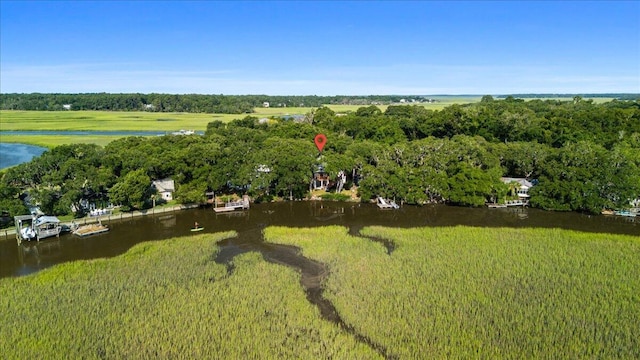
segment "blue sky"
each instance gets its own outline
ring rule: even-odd
[[[279,2],[264,1],[242,2],[111,1],[107,2],[17,1],[1,0],[0,7],[0,92],[109,92],[300,95],[358,95],[381,94],[423,95],[446,94],[574,93],[640,92],[640,1],[440,2],[431,1]]]

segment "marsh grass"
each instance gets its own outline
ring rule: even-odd
[[[205,131],[209,122],[216,121],[228,122],[248,116],[272,118],[285,115],[306,114],[316,108],[312,107],[266,108],[258,107],[250,114],[217,114],[195,113],[120,112],[116,111],[22,111],[4,110],[0,111],[0,130],[7,131],[36,131],[40,130],[59,131],[157,131],[172,132],[182,129],[198,131]],[[0,132],[0,141],[30,144],[51,148],[62,144],[91,143],[103,146],[114,140],[129,135],[5,135]],[[417,104],[431,110],[440,110],[455,103],[466,103],[479,101],[479,98],[467,97],[447,97],[436,103]],[[326,105],[337,113],[355,112],[362,105]],[[387,105],[378,105],[382,111],[386,111]]]
[[[337,227],[294,229],[277,227],[264,230],[267,241],[299,246],[305,256],[327,263],[331,272],[326,282],[325,296],[331,300],[345,322],[351,325],[359,332],[402,358],[640,358],[640,342],[637,336],[640,330],[640,239],[631,236],[585,233],[553,229],[489,229],[469,227],[400,229],[370,227],[363,229],[362,234],[392,240],[397,246],[389,257],[381,244],[348,235],[345,228]]]
[[[5,135],[0,132],[0,141],[4,143],[20,143],[34,145],[44,147],[51,149],[57,146],[62,145],[86,143],[89,144],[96,144],[101,146],[105,146],[112,141],[123,137],[123,135]]]
[[[135,359],[245,359],[268,358],[377,358],[376,353],[333,324],[321,319],[318,310],[307,301],[296,272],[288,268],[266,262],[258,253],[248,253],[234,258],[234,272],[228,276],[225,265],[213,262],[218,250],[215,244],[218,240],[234,236],[234,232],[202,235],[139,244],[117,258],[65,263],[26,277],[0,279],[0,351],[4,359],[88,358]]]

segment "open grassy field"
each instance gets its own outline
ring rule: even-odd
[[[2,134],[2,131],[36,131],[40,130],[63,131],[145,131],[172,132],[182,129],[200,131],[205,131],[208,123],[215,120],[227,122],[250,115],[260,118],[265,117],[276,117],[287,115],[305,114],[315,109],[311,107],[266,108],[256,107],[253,114],[218,114],[184,113],[128,112],[93,111],[0,111],[0,142],[17,142],[46,147],[50,148],[62,144],[81,143],[92,143],[104,146],[111,141],[126,135],[12,135]],[[434,96],[437,102],[414,104],[433,110],[440,110],[453,104],[473,103],[480,101],[481,96]],[[326,105],[337,113],[355,112],[362,105]],[[611,101],[613,98],[593,98],[596,103]],[[571,101],[571,98],[554,98],[553,100]],[[377,105],[384,112],[389,105]]]
[[[128,112],[92,111],[10,111],[6,110],[0,111],[0,130],[5,131],[43,130],[66,131],[173,131],[185,129],[204,131],[208,123],[215,120],[226,122],[249,115],[257,117],[267,117],[300,114],[305,114],[315,109],[310,107],[264,108],[254,108],[254,114],[219,114],[185,113]],[[355,111],[362,106],[356,105],[327,105],[336,112],[346,112]],[[420,104],[420,106],[437,109],[456,102],[453,98],[442,103],[426,104]],[[386,105],[379,106],[382,111],[386,110]]]
[[[5,135],[0,132],[0,142],[7,143],[19,143],[39,146],[47,148],[52,148],[60,145],[80,143],[96,144],[101,146],[105,146],[112,141],[122,137],[122,135],[85,135],[81,136],[73,135]]]
[[[176,131],[182,129],[205,130],[208,123],[217,119],[229,121],[242,115],[212,114],[184,113],[123,112],[95,111],[5,111],[0,111],[0,118],[1,130],[5,131],[12,130],[46,130],[69,131]]]
[[[94,359],[316,359],[324,358],[361,359],[379,358],[375,352],[332,323],[322,320],[316,307],[308,302],[294,270],[267,262],[257,253],[244,254],[234,260],[235,271],[229,276],[225,265],[213,262],[218,249],[214,243],[235,234],[219,233],[138,244],[123,255],[115,258],[66,263],[23,278],[0,279],[0,351],[3,359],[89,358]]]
[[[260,118],[265,117],[276,117],[286,115],[306,114],[315,108],[309,107],[267,108],[257,107],[252,114],[218,114],[184,113],[128,112],[94,111],[0,111],[0,142],[23,143],[51,148],[62,144],[83,143],[92,143],[104,146],[110,142],[125,135],[30,135],[3,134],[2,131],[38,131],[42,130],[59,131],[145,131],[172,132],[182,129],[200,131],[205,131],[208,123],[217,120],[227,122],[250,115]],[[458,98],[450,97],[445,97],[432,104],[418,104],[429,109],[439,110],[454,103],[465,103],[479,101],[481,98],[462,97]],[[338,113],[353,112],[360,108],[360,105],[326,105]],[[382,111],[386,111],[387,105],[378,105]]]
[[[640,241],[639,237],[544,229],[492,229],[465,227],[401,229],[366,227],[362,234],[389,239],[397,246],[389,256],[381,243],[349,235],[346,228],[334,226],[319,228],[268,227],[264,232],[267,241],[297,245],[305,256],[326,263],[329,269],[324,293],[354,332],[383,347],[389,356],[401,359],[432,358],[640,358]],[[65,263],[25,277],[0,279],[0,351],[5,359],[44,358],[137,358],[366,359],[380,358],[380,354],[341,327],[321,318],[319,310],[308,302],[300,283],[300,274],[287,267],[266,262],[257,252],[235,257],[231,273],[226,266],[212,261],[219,250],[215,242],[236,235],[232,233],[205,234],[139,244],[116,258]]]
[[[349,236],[346,229],[339,227],[309,229],[267,228],[264,233],[268,241],[299,246],[305,256],[328,264],[330,272],[324,295],[331,300],[345,322],[353,325],[357,332],[380,344],[401,359],[431,358],[553,358],[640,358],[640,351],[640,246],[640,237],[592,234],[552,229],[491,229],[464,227],[444,228],[395,229],[375,227],[365,228],[362,234],[388,239],[395,243],[396,249],[389,256],[381,243]]]

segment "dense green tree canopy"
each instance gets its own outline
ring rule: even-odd
[[[218,194],[247,193],[256,198],[306,198],[315,169],[321,164],[332,179],[341,171],[347,174],[348,187],[357,183],[359,193],[365,201],[377,196],[391,197],[410,204],[441,202],[475,207],[489,201],[499,201],[508,196],[509,188],[501,182],[500,176],[519,177],[540,180],[532,190],[531,205],[546,209],[592,212],[629,207],[629,201],[640,197],[640,104],[636,101],[615,101],[599,104],[577,98],[569,101],[543,100],[524,101],[513,98],[502,100],[486,97],[480,103],[450,106],[440,111],[427,110],[422,106],[404,105],[389,106],[384,113],[374,106],[363,107],[354,113],[337,114],[325,107],[320,107],[298,122],[281,119],[264,124],[248,115],[226,124],[216,121],[210,123],[204,136],[127,137],[113,142],[103,148],[93,145],[67,145],[58,147],[29,162],[6,170],[2,175],[0,209],[14,214],[23,210],[16,199],[27,190],[45,210],[58,214],[81,208],[84,203],[111,203],[133,208],[149,206],[150,181],[169,177],[176,181],[176,199],[182,202],[201,202],[209,190]],[[329,141],[320,156],[312,140],[316,133],[324,133]]]

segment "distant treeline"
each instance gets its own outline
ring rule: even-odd
[[[372,104],[346,114],[338,114],[327,107],[316,108],[299,121],[276,119],[266,123],[253,116],[244,116],[229,123],[211,121],[204,136],[127,137],[114,141],[105,146],[78,144],[59,146],[26,163],[7,169],[0,181],[0,210],[13,215],[26,211],[19,198],[27,191],[47,214],[63,215],[88,203],[122,205],[124,209],[144,209],[152,205],[151,180],[171,178],[177,183],[174,198],[183,203],[204,202],[206,192],[214,191],[217,195],[246,193],[254,199],[268,201],[274,197],[302,199],[308,196],[315,170],[321,168],[334,180],[341,171],[347,175],[347,189],[355,184],[363,201],[381,196],[412,204],[439,202],[464,206],[481,206],[487,202],[502,202],[514,195],[515,187],[502,183],[501,176],[536,179],[540,182],[530,190],[531,206],[544,209],[598,213],[602,210],[629,208],[631,200],[640,198],[640,102],[616,100],[601,104],[578,97],[569,101],[547,100],[495,99],[486,95],[480,102],[464,105],[453,104],[438,112],[414,105],[392,105],[384,111]],[[314,135],[324,133],[328,140],[321,157],[313,143]]]
[[[258,95],[212,95],[190,94],[179,95],[173,94],[142,94],[138,93],[126,94],[97,93],[69,94],[35,93],[27,94],[10,93],[12,94],[0,94],[0,110],[38,110],[43,111],[83,110],[172,112],[209,113],[222,113],[233,114],[252,113],[255,107],[262,107],[266,102],[271,107],[318,107],[328,104],[363,105],[395,103],[407,98],[416,100],[427,99],[420,96],[411,97],[396,95],[346,96],[280,96]]]
[[[496,98],[505,98],[509,96],[516,98],[529,99],[542,99],[565,98],[573,98],[577,97],[586,98],[605,98],[623,100],[636,100],[640,99],[640,93],[603,93],[565,94],[561,94],[547,93],[543,94],[531,93],[526,94],[522,94],[500,95]]]

